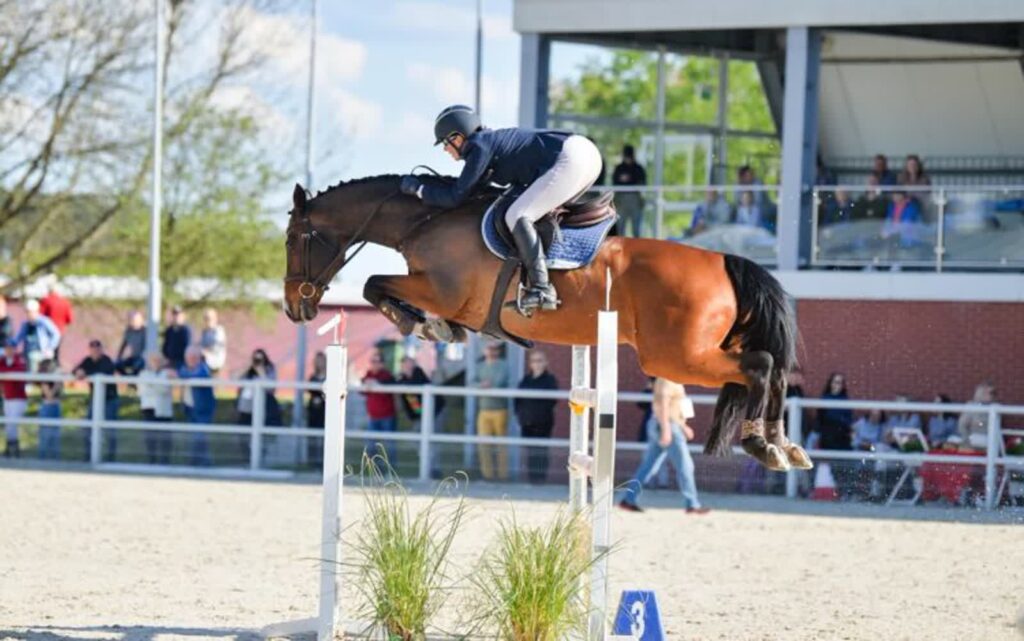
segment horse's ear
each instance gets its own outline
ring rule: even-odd
[[[306,204],[306,198],[307,200],[305,189],[298,183],[296,183],[293,192],[293,206],[296,211],[300,211],[304,209]]]

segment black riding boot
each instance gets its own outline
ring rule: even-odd
[[[543,245],[532,221],[525,218],[520,218],[513,229],[513,236],[517,246],[519,256],[528,274],[529,287],[523,295],[521,303],[524,312],[530,313],[539,307],[544,310],[552,310],[557,309],[558,305],[557,293],[549,280]]]

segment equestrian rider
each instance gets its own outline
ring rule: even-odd
[[[523,309],[528,312],[536,309],[553,310],[558,306],[557,294],[549,279],[543,247],[534,224],[546,214],[583,193],[593,185],[601,169],[602,159],[596,146],[583,136],[560,131],[514,128],[492,130],[484,127],[474,110],[464,105],[454,105],[443,110],[434,121],[435,145],[444,143],[444,149],[453,159],[466,161],[466,165],[455,183],[422,182],[416,176],[406,175],[401,179],[401,192],[421,198],[428,205],[452,209],[465,202],[478,186],[491,182],[525,189],[506,211],[505,220],[513,235],[519,256],[527,270],[529,285],[521,301]]]

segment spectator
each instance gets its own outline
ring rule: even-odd
[[[413,358],[406,356],[401,361],[401,370],[395,382],[404,385],[431,385],[431,380]],[[422,409],[422,396],[417,394],[403,394],[399,397],[407,417],[412,421],[416,430],[421,429]],[[434,414],[436,418],[443,411],[445,404],[444,396],[434,396]]]
[[[37,371],[38,365],[42,360],[55,358],[56,352],[60,342],[61,336],[56,326],[48,317],[41,315],[39,302],[31,298],[25,303],[26,319],[22,324],[16,336],[16,341],[21,347],[22,353],[31,372]]]
[[[889,199],[877,189],[880,181],[876,175],[870,174],[867,180],[868,187],[857,201],[852,211],[852,219],[858,221],[862,220],[883,221],[888,213]]]
[[[638,428],[637,442],[647,442],[647,423],[653,414],[653,408],[651,402],[647,401],[638,401],[636,404],[637,408],[643,413]],[[651,377],[646,377],[644,388],[644,393],[651,393],[653,389],[655,378]]]
[[[833,197],[822,204],[822,208],[823,214],[820,222],[822,226],[833,225],[833,224],[850,222],[853,217],[853,210],[854,206],[847,191],[842,189],[838,189],[834,192]]]
[[[117,353],[117,359],[115,364],[117,371],[127,376],[134,376],[143,370],[146,365],[146,334],[145,319],[141,311],[135,310],[129,314],[128,324],[124,329],[122,341]]]
[[[627,486],[626,492],[619,505],[622,509],[635,512],[642,511],[637,502],[639,492],[646,481],[655,475],[665,459],[669,458],[676,472],[678,486],[681,493],[686,514],[705,514],[710,510],[701,506],[695,481],[693,461],[687,443],[694,438],[694,431],[687,425],[684,411],[685,391],[682,385],[658,377],[654,385],[653,416],[648,422],[648,444],[638,469]]]
[[[183,397],[187,422],[202,425],[212,424],[216,407],[216,402],[212,386],[186,386]],[[177,369],[177,377],[184,380],[194,379],[199,380],[207,380],[212,378],[209,369],[202,359],[202,352],[198,346],[189,346],[184,352],[184,364]],[[189,437],[190,446],[189,448],[190,464],[194,466],[210,466],[212,462],[206,432],[190,432]]]
[[[213,376],[217,376],[225,365],[227,354],[227,341],[225,328],[220,324],[216,310],[209,308],[204,311],[204,327],[201,333],[199,343],[205,361]]]
[[[750,191],[744,191],[740,193],[740,199],[737,207],[735,223],[739,225],[753,227],[765,227],[765,221],[762,209],[754,193]]]
[[[887,157],[883,154],[875,154],[873,162],[873,167],[872,174],[878,179],[878,184],[884,187],[893,186],[897,185],[897,178],[893,172],[889,170]]]
[[[364,392],[369,420],[368,430],[393,433],[397,431],[396,409],[393,394],[381,392]],[[386,367],[382,353],[378,349],[371,357],[369,369],[361,381],[368,386],[376,387],[379,383],[384,385],[395,382],[391,373]],[[397,459],[397,447],[395,441],[389,440],[383,445],[390,466],[395,466]],[[376,455],[381,444],[379,442],[366,445],[372,455]]]
[[[486,345],[484,362],[478,366],[475,377],[471,382],[473,386],[484,389],[500,389],[508,387],[508,370],[505,360],[501,357],[502,347],[500,343],[492,342]],[[477,435],[482,436],[503,437],[507,435],[507,422],[508,416],[506,399],[497,397],[478,397]],[[508,480],[508,455],[507,448],[482,442],[478,447],[480,471],[485,480]]]
[[[963,445],[975,450],[986,450],[988,441],[989,414],[983,407],[979,407],[978,411],[965,412],[960,416],[957,428]],[[996,392],[992,384],[988,382],[983,382],[977,385],[972,400],[969,404],[983,406],[995,402]]]
[[[519,399],[514,401],[515,413],[522,429],[522,436],[529,438],[551,438],[554,423],[554,411],[556,399]],[[558,390],[558,380],[548,370],[548,361],[544,351],[532,350],[528,357],[528,371],[518,384],[519,389],[538,390]],[[529,483],[542,484],[546,481],[549,464],[549,448],[543,447],[527,447],[527,466]]]
[[[614,198],[616,208],[623,221],[622,235],[631,235],[638,238],[642,235],[644,200],[642,193],[638,191],[616,191]],[[622,149],[622,160],[614,169],[612,177],[613,186],[626,187],[638,187],[646,184],[647,180],[646,173],[642,165],[636,162],[634,149],[633,145],[625,144]],[[628,226],[632,226],[632,233],[626,231]]]
[[[873,408],[868,414],[861,417],[853,424],[853,445],[854,449],[865,451],[874,451],[883,441],[888,430],[885,412]]]
[[[3,413],[5,420],[5,436],[6,444],[4,458],[20,458],[19,424],[15,421],[24,417],[27,407],[26,383],[22,380],[4,380],[0,382],[3,399]],[[0,358],[0,373],[5,374],[22,373],[27,372],[27,366],[23,357],[17,353],[17,344],[13,339],[8,339],[4,346],[3,358]]]
[[[173,306],[171,313],[171,324],[164,330],[162,352],[171,368],[177,370],[183,366],[185,351],[191,343],[191,328],[186,324],[187,317],[181,306]]]
[[[138,386],[139,401],[144,420],[148,422],[171,422],[173,418],[173,390],[169,382],[171,377],[165,360],[162,354],[154,351],[147,354],[145,368],[138,373],[140,380]],[[170,464],[173,434],[166,430],[147,430],[143,436],[149,464]]]
[[[750,165],[743,165],[737,171],[737,182],[741,185],[754,187],[758,189],[745,190],[743,193],[751,193],[753,202],[758,206],[758,209],[763,211],[768,205],[768,197],[766,191],[763,189],[764,185],[757,177]]]
[[[8,312],[6,298],[0,294],[0,345],[5,345],[7,341],[15,336],[13,324]]]
[[[883,238],[897,237],[900,247],[908,247],[914,244],[915,238],[913,231],[915,225],[921,221],[921,213],[920,206],[916,200],[907,197],[906,192],[898,191],[892,193],[892,200],[889,205],[885,223],[882,234]]]
[[[41,314],[47,317],[53,322],[61,336],[65,335],[67,327],[74,322],[73,308],[70,301],[60,294],[56,278],[54,276],[49,283],[47,296],[39,301]],[[60,344],[54,349],[54,360],[59,361]]]
[[[846,451],[852,449],[851,426],[853,421],[852,410],[848,409],[827,408],[818,410],[817,423],[815,429],[820,449]],[[837,460],[830,462],[834,475],[837,492],[842,496],[848,496],[853,488],[853,476],[857,470],[857,465],[844,461]],[[848,396],[844,374],[836,372],[830,375],[822,393],[822,400],[847,400]]]
[[[708,230],[714,227],[729,224],[732,220],[733,214],[731,205],[714,189],[707,189],[704,201],[695,208],[693,217],[687,234],[691,236]]]
[[[927,437],[931,447],[936,448],[940,447],[946,443],[950,438],[958,434],[957,415],[951,412],[937,412],[927,421]],[[952,401],[948,395],[940,393],[934,398],[933,403],[950,404]]]
[[[276,368],[263,348],[252,351],[250,365],[240,376],[241,380],[258,381],[276,381]],[[247,425],[252,424],[254,401],[257,392],[260,388],[250,385],[244,385],[239,388],[235,406],[237,423]],[[268,386],[262,388],[264,400],[264,411],[263,424],[267,426],[282,426],[282,412],[273,387]],[[239,435],[238,443],[241,460],[248,461],[251,454],[251,439],[246,435]]]
[[[920,414],[910,411],[900,411],[889,416],[888,421],[888,430],[897,427],[917,429],[922,429],[922,422]],[[897,395],[893,401],[897,403],[905,403],[910,401],[909,397],[905,395]]]
[[[63,392],[63,384],[58,381],[44,381],[39,383],[41,398],[38,414],[40,419],[39,434],[39,459],[60,460],[60,425],[46,424],[42,419],[59,419],[62,414],[61,399]],[[55,374],[59,371],[56,361],[48,359],[40,363],[40,373]]]
[[[925,172],[922,161],[918,155],[911,154],[906,157],[904,170],[899,173],[898,180],[899,185],[906,186],[931,186],[930,176]]]
[[[101,341],[94,339],[89,342],[89,353],[76,367],[73,371],[74,376],[80,381],[98,374],[103,375],[113,375],[117,372],[114,363],[104,352]],[[116,384],[102,384],[104,395],[104,421],[113,421],[117,419],[119,408],[119,398]],[[117,430],[110,429],[106,435],[106,445],[107,459],[113,462],[116,458],[117,446]],[[92,437],[92,430],[87,428],[83,430],[85,447],[84,457],[86,461],[90,460]],[[93,397],[95,385],[90,382],[90,389],[87,418],[92,419]],[[100,434],[102,442],[104,431],[101,427]]]
[[[824,186],[832,186],[837,184],[836,174],[827,168],[820,153],[816,154],[816,172],[815,185]]]
[[[326,378],[326,354],[321,350],[315,356],[313,362],[313,370],[308,382],[318,385],[316,389],[307,391],[306,418],[307,428],[325,428],[325,397],[322,386]],[[307,459],[310,465],[321,468],[323,459],[323,438],[309,437],[307,441]]]

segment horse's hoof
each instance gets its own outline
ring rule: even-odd
[[[791,469],[789,461],[785,453],[780,448],[773,444],[768,444],[764,452],[762,463],[769,469],[775,471],[787,471]]]
[[[788,462],[796,469],[803,470],[813,469],[814,465],[808,454],[801,446],[791,443],[784,448]]]
[[[446,321],[438,318],[430,318],[421,323],[417,323],[417,330],[416,335],[424,340],[447,343],[454,342],[455,335],[450,326]]]

